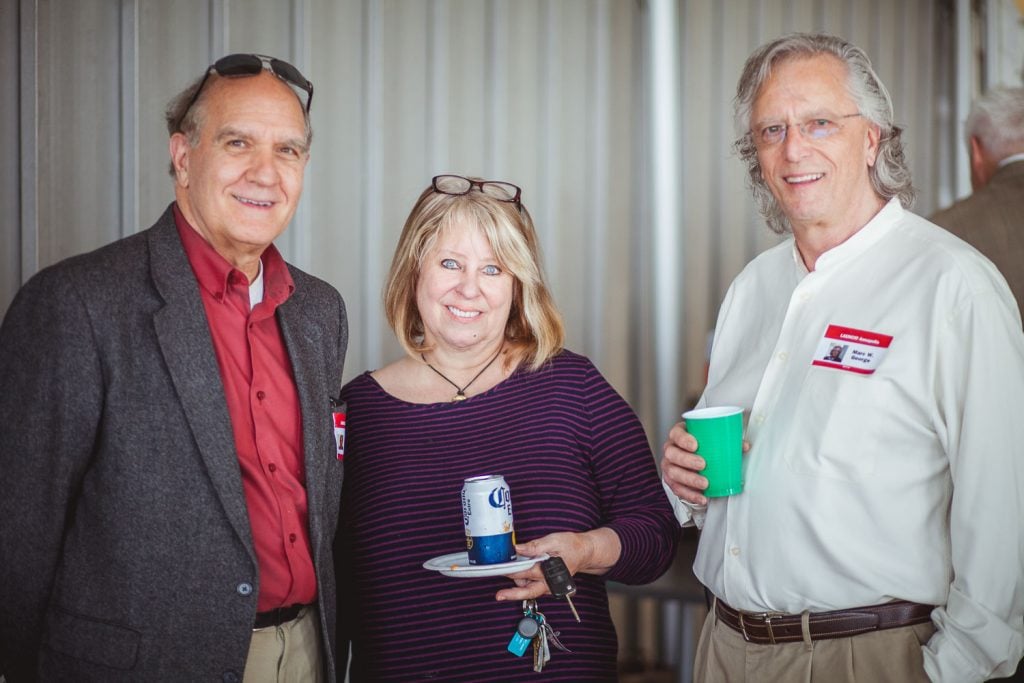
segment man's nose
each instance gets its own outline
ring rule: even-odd
[[[800,124],[796,123],[792,123],[787,126],[784,137],[781,143],[785,154],[788,159],[798,159],[805,155],[810,145],[810,141],[805,136]]]
[[[255,150],[251,158],[251,163],[248,170],[247,177],[254,182],[262,184],[273,184],[277,182],[280,176],[277,166],[277,159],[272,150],[268,149]]]

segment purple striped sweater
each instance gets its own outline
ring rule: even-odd
[[[338,543],[340,639],[351,638],[350,681],[574,681],[616,681],[617,637],[609,614],[605,580],[634,584],[653,581],[670,566],[678,541],[678,526],[660,483],[647,438],[636,415],[586,358],[566,350],[537,372],[518,370],[499,385],[462,403],[412,404],[391,397],[366,373],[352,380],[341,392],[348,405],[345,475]],[[572,654],[552,649],[552,658],[541,674],[533,673],[529,654],[519,659],[505,650],[522,612],[520,603],[498,603],[494,593],[511,585],[507,577],[450,578],[421,567],[426,559],[466,549],[459,496],[465,478],[485,474],[503,474],[511,489],[517,541],[524,542],[555,531],[586,531],[603,525],[616,530],[622,542],[621,560],[605,576],[577,575],[575,603],[583,622],[577,625],[564,601],[541,597],[539,607]]]

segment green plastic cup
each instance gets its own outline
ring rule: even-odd
[[[741,407],[727,406],[719,406],[692,410],[682,414],[686,430],[696,438],[698,443],[697,453],[705,459],[706,467],[699,472],[708,479],[709,484],[703,495],[709,497],[722,497],[741,493],[743,489],[742,466],[742,449],[743,411]]]

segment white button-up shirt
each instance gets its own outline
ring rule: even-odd
[[[699,579],[729,605],[748,611],[826,611],[902,599],[941,606],[932,614],[938,630],[925,649],[925,668],[933,680],[964,682],[1012,673],[1024,647],[1024,336],[1015,300],[995,267],[970,246],[901,207],[895,198],[849,240],[821,255],[809,274],[791,239],[757,257],[733,282],[721,308],[711,356],[708,385],[699,405],[738,405],[745,409],[745,438],[753,445],[744,458],[744,493],[709,501],[694,570]],[[846,347],[839,363],[825,359],[834,344]],[[689,522],[691,511],[672,496],[681,522]]]

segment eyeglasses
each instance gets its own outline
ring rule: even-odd
[[[500,181],[476,180],[456,175],[437,175],[432,180],[432,188],[438,193],[456,196],[467,195],[474,187],[479,189],[482,193],[499,201],[508,202],[516,204],[517,208],[521,208],[520,198],[522,189],[513,184]]]
[[[264,55],[238,53],[225,56],[208,68],[202,80],[176,124],[175,128],[180,131],[181,125],[187,115],[198,99],[211,73],[215,72],[222,77],[252,76],[260,74],[266,68],[285,82],[306,92],[305,113],[309,115],[313,93],[313,84],[305,78],[297,68],[284,61]]]
[[[771,146],[782,143],[786,139],[789,128],[794,127],[798,128],[804,138],[812,142],[817,142],[832,136],[842,129],[841,120],[862,116],[859,112],[841,116],[836,120],[820,117],[815,117],[799,123],[790,124],[780,123],[774,123],[766,125],[756,131],[750,132],[754,139],[755,143],[761,146]]]

